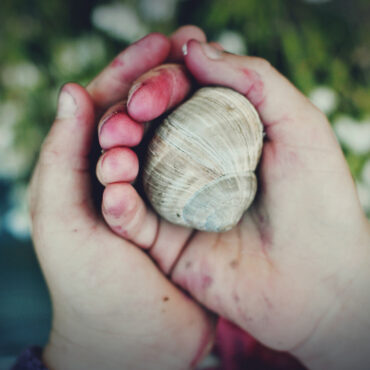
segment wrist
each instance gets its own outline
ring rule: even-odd
[[[98,321],[94,323],[89,322],[87,326],[83,320],[67,320],[65,315],[62,320],[59,314],[59,320],[54,320],[48,343],[44,349],[42,359],[44,364],[51,370],[87,370],[104,369],[108,370],[125,369],[155,369],[168,370],[191,368],[195,361],[199,362],[209,350],[209,344],[212,343],[210,335],[207,330],[206,345],[203,337],[189,341],[186,337],[186,333],[174,333],[169,330],[165,331],[149,331],[139,325],[128,327],[125,322],[126,330],[122,330],[118,320],[115,326],[109,325],[104,325],[104,320],[100,317]],[[169,345],[168,337],[173,337],[172,342],[174,346]],[[201,353],[196,345],[200,338]],[[188,347],[180,345],[189,343]],[[179,354],[178,348],[183,349]],[[166,340],[162,341],[164,336]]]
[[[292,353],[310,369],[323,369],[327,370],[334,369],[368,369],[370,362],[370,230],[368,222],[364,233],[357,237],[356,246],[347,249],[351,254],[348,258],[348,263],[345,268],[338,273],[346,276],[344,284],[336,288],[335,298],[329,310],[324,314],[315,327],[310,338]]]
[[[92,370],[99,369],[108,369],[112,370],[117,369],[122,369],[123,365],[115,356],[110,346],[106,341],[99,344],[95,342],[94,338],[92,337],[87,341],[77,336],[68,337],[54,330],[50,334],[49,340],[43,352],[42,360],[48,369],[56,370],[63,369],[63,370],[86,369]]]

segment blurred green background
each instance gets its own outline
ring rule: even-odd
[[[0,250],[0,369],[6,369],[16,356],[26,345],[45,343],[50,324],[50,305],[48,295],[32,249],[26,203],[27,184],[41,143],[53,118],[58,90],[63,83],[74,80],[84,85],[127,45],[151,31],[159,31],[169,34],[179,26],[191,23],[202,27],[210,39],[218,41],[230,52],[262,56],[267,59],[309,97],[329,118],[342,146],[357,186],[360,199],[366,213],[370,214],[370,0],[364,0],[153,0],[130,0],[113,2],[80,0],[2,0],[0,6]]]

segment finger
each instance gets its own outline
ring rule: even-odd
[[[47,209],[55,208],[60,210],[75,205],[79,208],[81,204],[90,204],[90,177],[89,172],[90,168],[89,155],[92,141],[95,130],[94,119],[94,108],[92,100],[84,88],[74,83],[69,83],[62,88],[59,97],[57,116],[43,144],[38,165],[38,186],[44,194],[42,198],[46,204]]]
[[[103,185],[116,182],[131,182],[137,177],[139,169],[139,164],[137,156],[133,151],[128,148],[121,147],[117,147],[109,150],[102,155],[99,159],[97,164],[96,173],[99,180]]]
[[[191,88],[191,81],[184,66],[177,64],[169,64],[157,67],[143,75],[138,79],[130,90],[127,105],[127,109],[130,116],[136,121],[143,122],[152,120],[179,104],[188,94]]]
[[[183,56],[182,49],[184,45],[188,41],[192,39],[197,40],[201,42],[206,42],[206,36],[204,32],[199,27],[191,25],[187,25],[181,27],[177,30],[170,36],[171,46],[171,50],[169,55],[168,60],[172,62],[180,62],[183,60]]]
[[[113,184],[108,184],[103,193],[102,210],[103,215],[107,223],[114,232],[128,240],[145,249],[149,248],[154,244],[158,226],[158,218],[153,212],[149,211],[144,203],[132,185],[125,183],[117,183]]]
[[[143,136],[144,130],[144,125],[133,120],[127,113],[126,104],[125,100],[112,106],[103,116],[100,121],[98,126],[99,138],[99,142],[101,147],[106,150],[118,146],[127,146],[131,147],[139,144]]]
[[[186,67],[202,85],[221,85],[235,89],[247,97],[257,109],[264,124],[268,138],[292,141],[298,139],[303,142],[312,139],[307,136],[307,126],[304,133],[299,134],[297,127],[301,122],[305,122],[305,118],[308,114],[321,123],[323,121],[322,114],[284,77],[278,72],[266,61],[258,57],[241,56],[225,53],[207,44],[202,44],[194,40],[189,40],[184,51]]]
[[[210,42],[207,44],[214,48],[218,50],[223,52],[224,50],[224,48],[220,43],[216,42]]]
[[[87,89],[91,96],[97,108],[101,110],[105,110],[109,106],[127,96],[128,91],[133,81],[145,72],[165,61],[170,51],[170,41],[163,35],[159,33],[151,33],[135,43],[131,45],[117,56],[88,86]]]
[[[152,210],[148,209],[144,202],[133,187],[129,184],[125,183],[116,183],[114,184],[108,184],[103,195],[102,209],[103,215],[108,225],[114,232],[144,249],[150,250],[150,254],[162,271],[167,275],[171,270],[183,248],[187,243],[192,234],[192,230],[187,228],[171,224],[164,220],[159,218]]]

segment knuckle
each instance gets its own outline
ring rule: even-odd
[[[60,156],[60,153],[56,150],[48,147],[44,147],[40,154],[40,158],[39,160],[41,165],[46,166],[44,165],[49,165],[57,163]]]
[[[271,72],[271,71],[273,68],[270,62],[267,60],[263,58],[259,57],[253,57],[253,62],[257,65],[259,69],[265,73],[267,72]]]
[[[47,137],[42,144],[39,159],[39,163],[42,165],[49,165],[54,164],[59,162],[61,155],[60,150],[57,148],[55,146],[49,138],[50,137]]]

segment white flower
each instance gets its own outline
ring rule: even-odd
[[[309,93],[309,98],[314,105],[324,113],[327,115],[331,114],[338,106],[338,95],[334,90],[329,87],[325,86],[319,86]]]
[[[246,42],[242,35],[236,32],[228,30],[226,30],[221,33],[216,41],[222,45],[226,51],[236,54],[242,55],[246,53]]]
[[[12,208],[5,214],[4,221],[4,225],[8,232],[13,235],[13,237],[20,239],[28,239],[30,236],[30,222],[28,212],[20,208]]]
[[[360,155],[366,154],[370,152],[370,120],[359,122],[348,116],[343,115],[338,118],[334,123],[334,129],[337,136],[340,142],[354,153]]]
[[[10,127],[14,126],[18,121],[21,116],[24,112],[21,102],[15,100],[11,100],[10,99],[6,100],[2,103],[0,103],[0,118],[1,122],[0,126],[6,125]]]
[[[177,3],[177,0],[140,0],[139,4],[139,8],[143,17],[151,21],[166,21],[174,17]]]
[[[60,45],[55,52],[54,56],[55,64],[62,73],[67,75],[79,73],[89,67],[100,63],[106,57],[106,50],[102,39],[95,35],[90,36],[83,36],[73,41],[66,42]]]
[[[3,222],[6,229],[10,233],[16,238],[21,239],[28,239],[30,236],[30,221],[27,203],[27,189],[25,185],[17,185],[9,195],[10,199],[11,207],[5,214]]]
[[[5,86],[10,89],[18,88],[19,89],[33,89],[39,86],[41,82],[42,78],[41,74],[39,70],[35,65],[28,61],[23,61],[17,64],[7,65],[4,66],[1,75],[2,81]]]
[[[95,8],[92,13],[92,22],[95,27],[106,32],[112,37],[129,42],[132,42],[148,33],[146,26],[140,21],[136,12],[130,5],[117,3],[116,4],[102,5]]]
[[[14,142],[15,136],[14,130],[7,125],[0,125],[0,153],[1,153],[5,152],[8,148],[12,146]],[[0,161],[1,163],[1,158]]]
[[[28,130],[27,134],[30,144],[16,149],[15,135],[19,120],[21,119],[24,114],[24,108],[21,103],[15,100],[7,100],[0,105],[0,178],[11,179],[16,179],[26,174],[33,159],[34,153],[40,140],[39,133],[36,129],[32,130]]]
[[[17,123],[23,114],[21,105],[15,101],[11,100],[6,100],[4,103],[0,104],[0,153],[4,152],[10,148],[14,144],[15,134],[14,127]]]
[[[4,150],[0,150],[0,178],[9,179],[16,179],[21,177],[26,174],[31,165],[33,159],[33,155],[26,148],[22,148],[17,149],[12,146]]]

